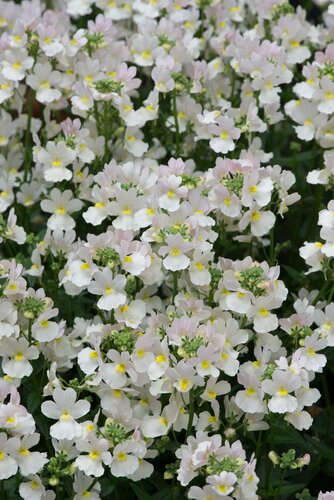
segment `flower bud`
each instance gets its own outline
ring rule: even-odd
[[[278,454],[274,451],[270,451],[268,455],[268,457],[272,462],[274,465],[278,465],[279,463],[279,458]]]

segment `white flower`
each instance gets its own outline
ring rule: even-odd
[[[163,256],[167,254],[167,256],[163,260],[163,264],[166,270],[177,271],[185,269],[190,265],[190,259],[185,253],[192,249],[192,245],[190,242],[186,242],[185,243],[180,233],[175,235],[168,235],[166,239],[166,246],[161,246],[159,250],[159,254]]]
[[[215,492],[222,497],[227,497],[234,489],[234,485],[237,481],[237,477],[234,473],[230,472],[223,471],[218,475],[212,475],[207,478],[207,482],[212,486]]]
[[[81,471],[77,471],[75,475],[75,479],[73,485],[73,489],[75,493],[73,500],[84,500],[88,498],[91,500],[100,500],[99,494],[101,490],[101,487],[99,483],[96,483],[92,488],[93,479],[84,475]]]
[[[301,378],[289,372],[277,370],[272,374],[272,380],[267,379],[262,382],[262,388],[264,392],[272,396],[268,404],[268,408],[275,413],[279,413],[294,412],[298,406],[297,398],[288,393],[290,393],[298,389],[301,385]]]
[[[134,473],[138,469],[139,465],[139,461],[138,457],[131,454],[136,451],[137,446],[135,442],[130,441],[126,441],[126,442],[119,444],[114,448],[113,453],[113,458],[110,470],[112,475],[116,477],[124,477]]]
[[[260,386],[260,381],[257,375],[254,370],[245,368],[244,370],[239,372],[238,377],[238,382],[244,386],[245,390],[238,391],[235,397],[235,401],[238,407],[242,409],[245,413],[260,413],[264,411],[265,407],[263,403],[263,391]]]
[[[41,435],[34,433],[29,435],[22,438],[19,449],[15,451],[14,456],[19,466],[20,472],[23,476],[28,476],[32,474],[36,474],[48,461],[46,453],[42,453],[38,451],[31,452],[30,448],[36,445],[39,441]]]
[[[91,435],[90,439],[85,441],[81,440],[77,441],[76,447],[81,452],[86,452],[87,454],[76,457],[75,463],[79,469],[89,476],[101,477],[104,472],[103,464],[110,465],[111,461],[111,455],[109,451],[109,445],[106,439],[99,439]]]
[[[116,194],[116,201],[112,201],[110,204],[110,215],[114,215],[118,217],[113,221],[113,226],[117,229],[128,230],[132,230],[134,231],[140,229],[140,227],[145,227],[146,223],[142,226],[140,219],[136,218],[136,214],[143,206],[143,197],[137,195],[137,189],[131,188],[127,191],[119,190]]]
[[[320,89],[315,91],[314,98],[320,102],[317,109],[322,113],[330,115],[334,112],[334,83],[326,76],[321,79],[320,84]]]
[[[35,346],[30,346],[28,341],[23,337],[16,339],[12,338],[7,338],[2,340],[1,353],[3,357],[2,366],[4,372],[11,377],[16,378],[22,378],[31,374],[33,370],[33,368],[29,361],[30,360],[39,358],[39,351]]]
[[[57,322],[53,321],[49,321],[51,317],[57,316],[58,310],[54,309],[52,310],[48,310],[41,314],[36,320],[32,326],[32,334],[35,340],[42,342],[49,342],[55,339],[61,335],[61,331],[60,326]]]
[[[88,287],[88,291],[93,294],[101,296],[96,305],[101,309],[109,311],[126,303],[126,294],[124,290],[126,282],[125,276],[119,274],[114,277],[111,270],[106,267],[101,271],[97,271],[94,276],[94,279]]]
[[[129,304],[125,304],[119,307],[115,312],[115,318],[118,322],[123,323],[123,321],[127,327],[135,328],[139,326],[143,320],[146,314],[145,302],[141,300],[132,300]]]
[[[8,479],[10,477],[16,474],[18,468],[18,464],[12,455],[19,449],[20,445],[20,441],[17,437],[13,437],[8,439],[6,434],[2,432],[0,435],[0,480]]]
[[[78,199],[73,199],[73,195],[71,190],[66,190],[62,192],[57,188],[53,188],[49,195],[49,199],[42,200],[41,207],[43,211],[52,214],[47,223],[48,227],[52,230],[62,230],[69,231],[75,227],[75,221],[69,214],[79,211],[82,206],[82,201]]]
[[[178,406],[175,400],[164,408],[161,415],[151,416],[146,417],[140,422],[140,426],[143,434],[146,438],[153,438],[167,434],[170,428],[175,421],[178,415]]]
[[[178,210],[180,205],[181,198],[187,197],[188,190],[185,186],[181,186],[182,180],[181,176],[176,176],[173,174],[166,178],[162,178],[159,183],[159,187],[165,192],[159,197],[159,206],[164,209],[170,212],[174,212]]]
[[[142,141],[144,135],[138,127],[127,127],[126,132],[124,138],[124,148],[134,156],[139,158],[143,156],[147,152],[148,148],[148,144]]]
[[[189,274],[191,282],[195,285],[200,286],[206,286],[210,284],[211,280],[211,275],[209,271],[206,266],[207,266],[209,262],[213,259],[213,253],[209,252],[203,253],[199,250],[195,249],[189,268]]]
[[[242,218],[239,223],[239,228],[243,231],[250,224],[252,234],[257,237],[260,237],[268,233],[275,223],[276,218],[274,214],[270,211],[261,211],[257,204],[251,206],[250,210],[246,212]]]
[[[101,373],[103,378],[107,383],[111,387],[117,389],[126,385],[128,379],[127,374],[131,377],[132,380],[136,381],[138,377],[136,372],[130,359],[130,355],[127,351],[120,353],[114,349],[110,349],[107,354],[108,359],[112,361],[111,363],[105,363],[101,368]]]
[[[44,103],[50,103],[61,98],[61,91],[52,87],[56,86],[60,81],[61,77],[61,73],[57,71],[53,71],[50,63],[47,62],[43,64],[37,63],[34,68],[34,73],[29,75],[26,80],[27,84],[36,91],[36,98],[39,102]]]
[[[4,337],[17,336],[19,332],[18,331],[19,327],[15,325],[17,321],[17,312],[12,303],[4,299],[1,299],[0,304],[0,340]]]
[[[243,205],[249,207],[252,205],[253,201],[255,201],[259,207],[264,207],[270,202],[271,196],[272,191],[274,187],[271,177],[266,177],[260,180],[258,171],[253,171],[249,176],[245,176],[242,192],[242,198],[241,200]]]
[[[304,341],[304,347],[298,350],[301,354],[300,361],[301,365],[308,370],[316,372],[322,372],[322,368],[326,365],[327,359],[324,354],[318,354],[317,351],[325,349],[327,347],[327,343],[326,339],[319,339],[318,333],[314,333],[310,336],[307,336]]]
[[[53,393],[53,397],[54,401],[46,401],[42,403],[41,409],[43,414],[49,418],[59,421],[51,426],[50,431],[51,436],[57,439],[66,439],[70,440],[80,436],[82,432],[81,426],[76,421],[76,419],[80,418],[88,413],[90,409],[90,403],[85,400],[80,400],[76,402],[76,393],[74,389],[70,388],[63,390],[57,386]]]
[[[91,347],[87,347],[83,349],[82,349],[78,355],[78,363],[80,367],[80,368],[85,374],[89,375],[95,372],[96,368],[99,366],[100,362],[100,358],[99,354],[96,350],[89,348]]]
[[[65,180],[70,180],[72,177],[72,171],[65,167],[73,163],[76,156],[76,154],[74,150],[66,146],[65,141],[60,141],[56,143],[50,141],[46,144],[46,148],[40,149],[37,153],[37,160],[44,168],[44,177],[46,181],[53,182],[59,182]]]
[[[44,486],[40,478],[36,475],[29,476],[29,481],[23,482],[20,484],[19,491],[21,497],[25,500],[40,500],[43,498],[46,491]]]
[[[89,207],[87,211],[82,214],[85,221],[95,226],[99,225],[104,220],[110,215],[110,205],[108,193],[104,190],[98,187],[99,186],[94,186],[92,190],[92,196],[96,201],[94,206]]]
[[[241,133],[238,128],[234,127],[234,123],[233,119],[225,117],[220,116],[217,121],[217,124],[212,124],[208,126],[208,131],[214,135],[219,136],[210,140],[210,147],[217,153],[221,153],[225,154],[235,149],[235,145],[234,140],[239,139]]]
[[[94,103],[93,95],[92,91],[88,85],[86,85],[82,82],[79,82],[74,85],[74,89],[77,94],[71,97],[71,102],[73,106],[71,111],[75,114],[85,116],[86,112],[93,107]]]
[[[81,252],[81,259],[77,258],[72,261],[69,266],[69,278],[77,287],[81,287],[88,286],[91,282],[94,274],[98,269],[96,265],[94,264],[90,255],[83,252]]]
[[[255,304],[247,313],[248,317],[253,319],[254,323],[254,330],[258,333],[266,333],[277,329],[278,325],[278,319],[276,315],[270,312],[269,310],[281,304],[277,303],[276,305],[275,301],[270,298],[262,297],[256,298]]]
[[[20,49],[16,49],[6,50],[4,54],[4,58],[2,60],[2,75],[9,80],[15,81],[19,81],[24,79],[27,69],[30,69],[33,65],[34,61],[32,57],[28,56],[26,49]]]

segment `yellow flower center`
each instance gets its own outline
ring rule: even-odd
[[[22,448],[19,450],[19,454],[23,456],[27,456],[31,453],[30,452],[27,448]]]
[[[224,140],[228,139],[230,137],[229,133],[226,132],[222,132],[220,135],[220,137]]]
[[[60,419],[66,421],[70,419],[71,418],[71,414],[67,411],[66,411],[61,415]]]
[[[146,50],[142,52],[142,57],[145,59],[147,59],[151,57],[151,52],[148,50]]]
[[[179,385],[181,389],[181,390],[186,391],[189,387],[190,383],[188,379],[182,379],[179,381]]]
[[[246,395],[249,396],[253,396],[255,393],[256,392],[254,388],[252,387],[246,390]]]
[[[55,158],[52,163],[53,167],[58,168],[62,166],[62,162],[59,158]]]
[[[256,211],[252,213],[251,218],[252,221],[256,221],[260,219],[260,217],[261,217],[259,212]]]

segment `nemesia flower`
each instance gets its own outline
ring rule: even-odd
[[[53,188],[50,194],[50,198],[42,201],[41,206],[42,210],[52,214],[48,221],[48,227],[53,230],[58,229],[62,229],[68,231],[75,227],[75,220],[68,214],[78,211],[82,206],[82,202],[76,199],[72,199],[72,193],[69,189],[62,192],[57,188]]]
[[[89,291],[94,294],[102,296],[98,301],[97,304],[100,309],[108,310],[115,309],[125,303],[126,297],[124,290],[126,279],[123,275],[118,275],[114,276],[108,267],[101,271],[97,271],[92,282],[89,286]]]
[[[74,420],[88,414],[91,405],[85,400],[76,401],[76,392],[71,388],[64,390],[56,387],[53,393],[54,401],[47,401],[42,403],[42,413],[46,415],[49,418],[59,421],[52,425],[50,430],[51,436],[57,439],[71,439],[74,437],[80,437],[81,431],[81,426]]]
[[[44,168],[44,174],[45,180],[52,182],[59,182],[64,180],[68,180],[72,178],[72,173],[69,169],[65,168],[74,161],[76,155],[74,150],[68,148],[64,142],[60,141],[59,143],[55,144],[51,142],[47,142],[46,149],[42,149],[37,152],[37,160]]]
[[[208,500],[256,500],[260,495],[282,497],[295,487],[296,496],[305,496],[332,498],[333,492],[319,492],[316,479],[331,485],[324,446],[325,427],[318,424],[330,417],[331,393],[325,390],[334,339],[334,199],[334,5],[332,1],[294,2],[266,0],[171,0],[75,0],[51,2],[9,0],[0,4],[0,351],[2,355],[0,385],[0,476],[5,496],[37,500],[53,500],[59,497],[94,500],[126,492],[130,498],[162,495]],[[314,481],[306,485],[307,470],[300,475],[300,490],[290,471],[309,467],[310,454],[299,455],[289,437],[300,433],[319,458],[311,464]],[[279,449],[263,450],[273,431],[281,437]],[[259,472],[275,468],[272,492]]]
[[[102,464],[110,465],[111,461],[111,455],[108,450],[109,446],[108,442],[104,439],[98,439],[93,437],[88,441],[77,441],[77,447],[79,451],[89,453],[78,457],[75,462],[79,470],[83,471],[86,475],[98,477],[103,475],[104,469]]]

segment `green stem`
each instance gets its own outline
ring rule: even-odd
[[[328,280],[326,280],[324,284],[315,298],[312,303],[312,305],[316,305],[317,303],[323,295],[324,293],[327,289],[330,284],[330,281]]]
[[[96,477],[91,484],[87,489],[86,491],[88,492],[92,490],[97,482],[98,482],[99,478],[97,477]]]
[[[194,416],[194,395],[193,390],[192,388],[189,392],[189,418],[186,433],[186,437],[185,439],[186,441],[191,432],[193,424]]]
[[[176,271],[174,272],[173,273],[173,291],[172,302],[174,305],[176,294],[177,296],[178,286],[178,272]]]
[[[118,486],[118,481],[117,477],[113,477],[114,490],[113,491],[115,500],[120,500],[120,498]]]
[[[4,500],[7,500],[7,495],[5,491],[5,489],[4,480],[1,480],[0,483],[0,498]]]
[[[180,135],[178,119],[177,114],[176,94],[176,92],[174,88],[172,95],[173,108],[173,112],[175,128],[175,149],[176,157],[180,157]]]
[[[331,288],[327,302],[329,304],[332,300],[332,299],[334,292],[334,282]]]
[[[275,500],[280,498],[281,487],[282,487],[287,470],[286,467],[283,471],[281,475],[279,484],[275,493],[274,498]]]
[[[27,117],[27,122],[25,136],[25,140],[24,163],[24,181],[26,182],[28,179],[28,175],[30,172],[31,163],[32,159],[32,154],[30,150],[31,144],[30,145],[31,135],[31,128],[32,118],[33,104],[35,96],[35,92],[30,89],[29,94],[28,104]]]
[[[260,431],[259,434],[258,439],[256,445],[256,450],[255,455],[258,461],[261,457],[262,441],[262,439],[263,431]]]
[[[28,330],[28,339],[30,346],[32,343],[32,321],[33,320],[29,319]]]
[[[104,123],[104,135],[105,139],[104,152],[104,163],[108,162],[109,151],[108,146],[109,138],[109,134],[108,132],[110,125],[108,122],[108,102],[105,102],[104,105],[103,117]]]
[[[96,101],[94,101],[94,114],[96,125],[98,135],[101,135],[100,125],[99,121],[99,117],[98,106]]]
[[[233,102],[235,90],[236,75],[234,70],[232,70],[232,77],[231,88],[230,101]]]
[[[274,229],[272,228],[270,232],[270,246],[269,263],[270,265],[274,265],[275,261],[275,250],[274,233]]]

